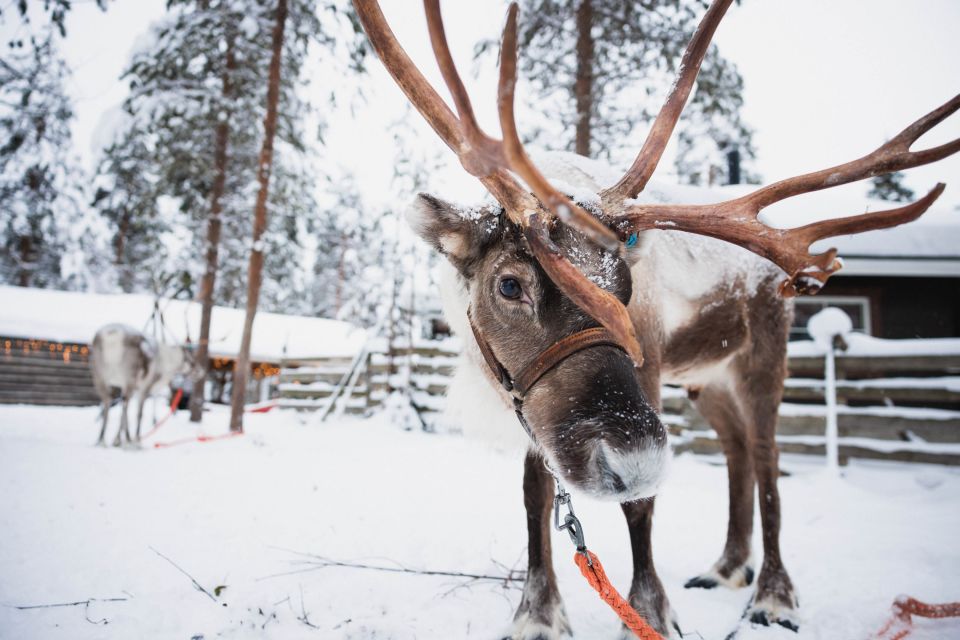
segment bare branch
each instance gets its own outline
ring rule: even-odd
[[[14,605],[13,608],[20,610],[27,610],[47,608],[55,608],[79,606],[86,606],[93,602],[115,602],[128,601],[130,598],[123,597],[121,598],[89,598],[85,600],[72,602],[31,605]]]
[[[190,574],[166,556],[151,546],[150,550],[165,560],[184,575],[190,579],[196,589],[215,602],[217,601],[214,595],[208,591]]]

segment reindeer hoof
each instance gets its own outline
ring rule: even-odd
[[[630,605],[645,618],[646,622],[665,638],[683,638],[676,615],[669,602],[662,588],[658,582],[658,586],[641,592],[632,594],[630,600]],[[635,634],[624,625],[621,629],[621,640],[636,639]]]
[[[719,583],[711,577],[703,576],[698,576],[689,580],[684,584],[684,588],[689,589],[693,588],[712,589],[716,587]]]
[[[688,589],[693,588],[712,589],[718,586],[723,586],[730,589],[738,589],[752,584],[754,577],[754,570],[747,564],[742,565],[730,571],[721,571],[719,562],[705,574],[695,577],[687,581],[684,586]]]
[[[572,633],[562,605],[558,605],[548,612],[537,612],[542,615],[532,616],[527,611],[516,617],[510,631],[507,635],[503,636],[502,640],[561,640],[570,638]]]
[[[778,602],[771,598],[767,598],[761,601],[756,601],[749,607],[744,616],[753,624],[765,626],[778,625],[795,632],[799,632],[799,622],[794,608]]]
[[[750,616],[750,622],[754,624],[759,624],[763,626],[770,626],[771,622],[768,618],[766,612],[762,611],[754,611]],[[788,619],[777,619],[772,622],[794,632],[799,632],[799,626],[795,621]]]

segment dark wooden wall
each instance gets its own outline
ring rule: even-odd
[[[960,337],[960,278],[884,277],[844,277],[839,275],[832,278],[818,295],[831,296],[865,296],[871,299],[872,332],[874,336],[890,339]]]

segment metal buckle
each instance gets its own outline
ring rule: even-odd
[[[554,499],[554,523],[555,527],[558,531],[562,531],[566,530],[571,540],[575,545],[578,552],[585,553],[586,549],[585,541],[582,526],[579,520],[575,515],[570,494],[561,486],[558,481],[557,486],[558,492]],[[567,507],[567,513],[564,517],[563,524],[560,523],[560,513],[562,505]]]

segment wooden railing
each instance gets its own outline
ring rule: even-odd
[[[841,463],[853,457],[960,465],[960,355],[946,353],[925,355],[857,356],[838,356],[838,385],[840,449]],[[444,395],[459,353],[454,341],[439,343],[424,342],[394,352],[392,361],[386,353],[374,351],[368,356],[363,373],[348,401],[347,413],[362,414],[377,410],[392,390],[406,389],[426,424],[441,423]],[[804,355],[789,358],[790,377],[787,381],[778,424],[778,442],[782,452],[820,455],[824,454],[823,357]],[[280,375],[280,406],[305,409],[322,407],[350,362],[319,359],[296,369],[284,368]],[[714,432],[688,401],[684,389],[664,387],[663,418],[672,432],[676,450],[708,454],[721,452]]]

